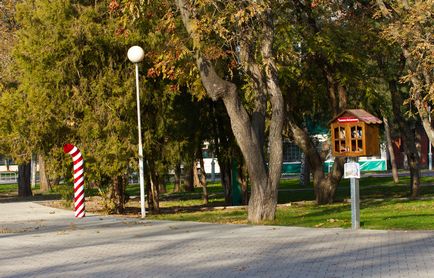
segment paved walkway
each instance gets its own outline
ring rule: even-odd
[[[434,277],[434,232],[394,232],[363,230],[357,231],[338,229],[317,229],[265,226],[203,224],[188,222],[147,221],[109,217],[89,216],[84,219],[74,219],[71,211],[53,209],[29,202],[15,203],[0,203],[0,277],[300,277],[305,278],[316,277]]]

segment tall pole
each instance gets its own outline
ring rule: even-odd
[[[212,153],[211,168],[211,178],[212,182],[215,182],[215,165],[214,154],[214,150]]]
[[[351,193],[351,208],[352,230],[356,230],[360,228],[360,202],[359,183],[359,179],[357,178],[352,177],[351,179],[350,177]],[[351,161],[356,163],[358,162],[358,158],[357,157],[353,159],[351,159]]]
[[[139,162],[139,181],[140,185],[141,205],[141,218],[145,218],[146,214],[145,207],[145,198],[144,177],[144,172],[143,165],[144,167],[143,158],[143,149],[142,144],[141,127],[141,123],[140,100],[139,77],[139,70],[138,63],[135,63],[136,86],[137,108],[138,128]]]
[[[432,169],[432,143],[430,139],[429,141],[428,152],[429,168],[430,172]],[[428,114],[430,126],[431,128],[431,106],[428,106]]]
[[[36,186],[36,176],[37,166],[36,164],[37,158],[35,154],[32,154],[31,161],[31,186],[33,190]]]
[[[142,61],[145,55],[143,49],[139,46],[133,46],[129,48],[129,49],[127,54],[128,58],[131,62],[135,64],[136,89],[137,105],[138,130],[139,165],[139,181],[140,185],[141,205],[141,218],[145,218],[146,213],[145,208],[145,196],[144,175],[144,171],[143,166],[144,168],[143,157],[143,151],[141,131],[141,122],[140,103],[140,99],[139,76],[139,72],[138,63]]]

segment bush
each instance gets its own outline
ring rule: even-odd
[[[60,194],[61,198],[62,199],[64,204],[66,207],[70,207],[72,205],[74,198],[74,194],[73,185],[72,185],[68,183],[63,183],[65,184],[59,184],[52,187],[53,191],[59,194]]]

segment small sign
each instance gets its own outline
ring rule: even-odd
[[[341,117],[336,120],[340,123],[360,122],[359,121],[359,119],[354,117]]]
[[[360,167],[359,163],[354,162],[344,163],[344,178],[347,179],[351,178],[355,178],[359,179],[360,177]]]

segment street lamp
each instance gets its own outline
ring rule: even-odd
[[[429,164],[429,168],[430,172],[432,169],[432,143],[430,138],[429,141],[429,147],[428,151],[429,150],[428,154]],[[431,105],[428,105],[428,113],[430,128],[431,126]]]
[[[135,64],[136,87],[137,107],[138,128],[139,152],[139,180],[140,184],[141,204],[141,215],[144,219],[146,214],[145,207],[145,196],[144,183],[143,154],[142,141],[141,130],[140,101],[139,76],[139,72],[138,63],[142,61],[144,57],[144,50],[139,46],[132,46],[128,51],[127,56],[130,61]]]

